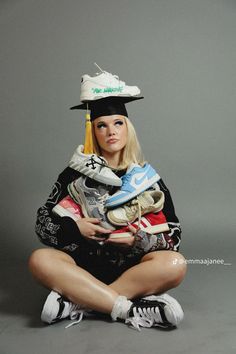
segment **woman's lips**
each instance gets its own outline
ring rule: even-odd
[[[107,143],[111,144],[114,143],[115,143],[119,140],[117,139],[111,139],[107,140]]]

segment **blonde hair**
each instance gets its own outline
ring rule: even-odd
[[[125,146],[122,151],[119,164],[118,169],[124,169],[128,167],[132,163],[136,163],[142,166],[145,163],[143,154],[140,146],[134,126],[128,118],[124,116],[125,121],[127,128],[127,142]],[[101,150],[98,144],[94,131],[94,121],[92,124],[92,134],[94,150],[94,153],[101,156]]]

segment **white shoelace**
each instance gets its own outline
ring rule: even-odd
[[[94,63],[95,67],[96,65],[97,67],[101,72],[109,75],[116,78],[119,82],[121,84],[125,85],[125,82],[120,80],[118,75],[115,75],[104,70],[99,67],[97,63]],[[100,73],[97,73],[97,75],[100,75]]]
[[[70,316],[70,318],[73,322],[68,325],[65,327],[66,329],[71,327],[81,322],[85,313],[86,313],[86,310],[81,308],[80,305],[71,303],[70,312],[69,318]]]
[[[128,204],[124,205],[123,208],[125,209],[125,213],[127,214],[128,219],[132,219],[135,215],[135,218],[138,218],[138,228],[140,228],[140,224],[142,215],[142,210],[147,208],[148,206],[147,202],[146,204],[144,198],[142,198],[142,194],[138,196],[137,197],[137,198],[133,200]],[[136,215],[137,213],[137,217]]]
[[[142,308],[138,307],[133,309],[134,316],[126,319],[125,323],[129,323],[136,329],[140,331],[140,326],[148,328],[152,327],[155,322],[162,322],[158,307],[154,307]],[[158,310],[158,312],[155,312],[155,309]]]

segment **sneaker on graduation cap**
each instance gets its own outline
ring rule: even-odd
[[[68,166],[87,176],[101,183],[114,186],[119,186],[123,185],[121,179],[117,176],[115,174],[108,166],[107,161],[102,157],[98,156],[95,154],[83,154],[84,145],[79,145],[76,150],[71,159]]]
[[[125,322],[131,325],[136,329],[140,330],[140,327],[159,327],[167,329],[171,329],[176,327],[184,318],[184,313],[179,303],[174,298],[167,294],[163,294],[158,296],[154,295],[145,297],[134,301],[129,311],[128,316]]]
[[[111,96],[125,97],[129,97],[138,96],[140,93],[140,89],[136,86],[128,86],[125,82],[120,80],[119,77],[103,70],[95,63],[98,68],[101,71],[94,76],[91,76],[86,74],[82,76],[81,81],[81,92],[80,99],[82,102],[91,101]]]
[[[117,208],[111,210],[107,212],[107,217],[112,224],[121,226],[126,224],[134,222],[138,218],[148,213],[156,213],[162,209],[164,204],[165,197],[164,199],[164,194],[162,191],[154,190],[147,190],[136,197],[129,202]]]
[[[74,304],[56,292],[55,291],[51,291],[46,300],[41,314],[41,320],[46,323],[51,324],[55,323],[63,319],[69,318],[75,321],[67,326],[66,328],[78,323],[82,320],[84,314],[87,314],[88,310],[86,310],[79,305],[78,304]]]
[[[132,163],[128,169],[125,175],[121,177],[122,181],[122,185],[120,189],[106,200],[105,206],[108,208],[114,208],[121,205],[126,203],[148,189],[160,179],[160,177],[150,164],[146,163],[142,168],[140,165]]]

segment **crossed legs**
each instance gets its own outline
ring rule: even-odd
[[[31,272],[36,280],[46,287],[59,293],[67,298],[72,302],[97,311],[110,314],[116,299],[120,295],[126,296],[129,299],[154,294],[162,293],[180,284],[184,277],[186,270],[186,265],[182,255],[173,251],[160,251],[148,253],[142,258],[140,263],[127,270],[117,279],[112,283],[107,285],[97,279],[87,271],[77,265],[71,257],[65,253],[61,251],[53,249],[40,249],[33,252],[29,260],[29,267]]]

